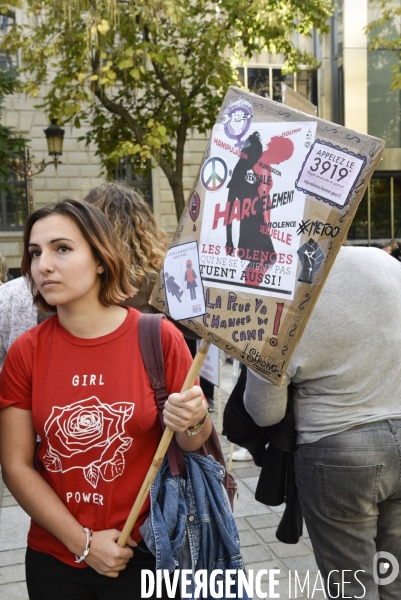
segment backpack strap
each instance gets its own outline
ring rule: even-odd
[[[164,404],[168,397],[168,393],[165,382],[164,359],[161,342],[161,320],[166,317],[162,314],[154,314],[145,313],[140,315],[139,324],[139,339],[143,362],[151,383],[155,396],[156,402],[159,412],[163,410]]]
[[[166,317],[161,314],[142,313],[139,320],[139,339],[143,362],[153,388],[163,430],[165,429],[162,412],[169,393],[166,388],[165,380],[164,359],[161,341],[161,320]],[[212,421],[212,432],[209,438],[196,452],[204,456],[211,455],[225,468],[223,483],[228,495],[232,509],[237,486],[233,477],[227,470],[217,432]],[[186,480],[187,474],[185,462],[182,450],[178,445],[174,436],[167,450],[167,455],[172,476],[179,475]]]
[[[141,352],[144,365],[149,377],[154,393],[156,403],[163,431],[165,428],[163,417],[163,410],[165,402],[169,396],[169,392],[166,388],[164,362],[161,337],[161,325],[162,319],[166,317],[161,314],[154,314],[144,313],[140,315],[139,324],[139,339]],[[172,476],[181,475],[181,477],[186,478],[186,466],[182,451],[179,447],[174,436],[167,450],[167,455]]]

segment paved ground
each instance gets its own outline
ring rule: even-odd
[[[293,598],[313,598],[317,600],[325,597],[321,591],[321,583],[317,575],[317,568],[306,529],[300,542],[295,545],[287,545],[280,542],[274,537],[284,506],[270,508],[255,501],[254,494],[260,469],[251,462],[233,462],[233,473],[238,483],[239,497],[236,501],[234,513],[240,533],[242,550],[248,571],[253,568],[254,578],[263,569],[268,571],[276,568],[280,572],[274,575],[279,584],[269,591],[269,578],[267,573],[262,576],[261,587],[263,593],[267,593],[266,598],[278,597],[282,600]],[[5,487],[0,479],[0,600],[28,600],[25,583],[24,558],[29,519]],[[224,363],[222,371],[222,404],[224,404],[235,382],[236,370],[232,365]],[[309,571],[309,595],[306,586],[302,594],[299,585],[295,594],[294,582],[296,573],[302,586],[306,578]],[[225,455],[229,453],[229,443],[221,436],[221,442]],[[218,421],[217,410],[212,414],[217,427]],[[280,594],[274,597],[273,592]],[[254,598],[261,597],[254,594]]]

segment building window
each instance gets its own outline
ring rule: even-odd
[[[401,94],[400,90],[390,91],[390,87],[393,75],[393,68],[400,59],[391,52],[383,49],[368,51],[368,132],[369,134],[386,140],[386,147],[401,147],[401,122],[400,118],[401,104]]]
[[[317,107],[318,102],[317,85],[317,71],[314,69],[304,69],[299,72],[294,75],[296,75],[296,79],[295,83],[297,92]]]
[[[344,111],[344,81],[343,58],[343,0],[338,0],[335,3],[335,13],[331,20],[331,53],[332,57],[331,66],[331,73],[332,83],[331,87],[332,101],[332,121],[343,126],[345,122]]]
[[[396,238],[401,240],[401,176],[393,177],[392,195],[393,201],[393,223],[392,238]]]
[[[358,208],[348,234],[348,239],[352,244],[359,245],[369,245],[379,246],[393,238],[401,241],[401,174],[380,173],[372,178],[361,202]]]
[[[123,181],[128,185],[139,191],[146,201],[152,211],[153,211],[153,197],[152,188],[151,165],[150,160],[144,168],[138,169],[134,168],[128,157],[122,157],[120,161],[118,168],[114,171],[115,181]]]
[[[15,14],[9,10],[6,14],[0,14],[0,45],[5,35],[15,26]],[[17,55],[12,55],[8,52],[0,49],[0,68],[5,69],[14,69],[18,67]]]
[[[401,147],[401,90],[390,91],[390,89],[395,69],[400,57],[393,52],[382,47],[369,51],[367,56],[368,68],[368,134],[386,139],[386,147]],[[392,42],[399,34],[398,28],[394,25],[383,23],[375,26],[374,30],[370,33],[368,39],[380,34]],[[381,10],[375,2],[368,5],[368,23],[375,21],[381,17]],[[400,8],[401,2],[397,0],[398,8]]]
[[[22,230],[25,222],[28,216],[28,210],[27,189],[26,180],[24,176],[14,173],[5,181],[0,181],[0,231],[7,231]]]
[[[0,231],[7,231],[22,230],[28,214],[27,185],[25,176],[20,175],[12,171],[7,179],[0,179]],[[12,11],[8,11],[4,14],[0,14],[0,45],[4,37],[16,25],[15,15]],[[17,54],[12,55],[8,52],[0,49],[0,69],[7,70],[15,70],[18,66]],[[21,159],[24,159],[22,154]]]
[[[267,68],[251,67],[247,67],[246,70],[247,81],[246,86],[249,90],[261,96],[266,97],[272,97],[272,91],[270,87],[270,79],[271,69]]]
[[[368,204],[370,207],[370,240],[380,240],[379,244],[392,237],[391,208],[391,188],[392,178],[372,178],[369,189],[368,200]]]
[[[368,198],[368,194],[367,189],[360,203],[355,216],[351,224],[348,234],[347,239],[353,243],[357,245],[368,245],[369,241],[369,219]]]
[[[264,97],[268,97],[281,103],[282,99],[281,84],[282,82],[292,88],[315,105],[317,105],[317,70],[303,69],[299,73],[282,75],[282,66],[270,66],[248,65],[249,66],[237,68],[239,79],[243,86],[252,92]]]

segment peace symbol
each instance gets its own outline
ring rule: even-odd
[[[212,157],[207,160],[203,166],[201,174],[201,182],[203,186],[207,191],[214,192],[220,190],[223,186],[227,178],[228,170],[227,166],[224,160],[218,157]]]

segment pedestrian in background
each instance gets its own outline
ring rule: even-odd
[[[157,223],[149,207],[142,196],[134,189],[126,185],[115,182],[108,182],[92,188],[83,200],[99,208],[108,218],[120,244],[120,252],[128,265],[128,269],[130,281],[135,291],[132,296],[126,299],[122,304],[136,309],[144,313],[158,313],[157,309],[150,305],[149,301],[158,273],[162,268],[167,249],[167,242],[165,232]],[[175,321],[168,317],[185,337],[193,340],[201,338],[179,322]],[[173,281],[172,286],[179,287]]]
[[[401,260],[401,252],[398,241],[394,239],[390,240],[391,255],[398,260]]]
[[[397,240],[393,239],[389,241],[391,242],[386,242],[382,244],[381,249],[392,256],[392,257],[398,259],[396,260],[401,260],[401,252]]]
[[[100,209],[108,218],[117,237],[123,257],[128,265],[128,271],[131,284],[135,289],[133,296],[123,303],[143,312],[153,312],[152,308],[148,303],[157,275],[162,268],[167,249],[167,244],[165,232],[156,222],[155,218],[142,196],[133,189],[120,183],[108,182],[91,189],[83,200]]]
[[[386,242],[382,244],[380,248],[387,253],[391,255],[392,251],[392,248],[390,242]]]
[[[8,267],[6,257],[0,251],[0,286],[1,286],[8,281]]]
[[[16,340],[18,336],[36,325],[38,321],[38,311],[37,307],[34,303],[29,282],[26,277],[19,277],[0,287],[0,371],[3,365],[5,357],[12,343]]]
[[[344,247],[340,251],[286,372],[281,389],[276,387],[249,369],[244,400],[246,409],[259,426],[272,425],[281,421],[285,415],[289,384],[292,388],[297,436],[297,449],[295,453],[295,474],[305,520],[319,570],[326,582],[330,597],[337,597],[340,589],[343,597],[394,600],[401,597],[401,573],[397,572],[401,553],[401,362],[394,349],[401,346],[401,265],[376,248]],[[383,571],[378,572],[378,552],[386,552],[394,557],[393,570],[384,586]],[[346,583],[341,579],[346,572]]]

